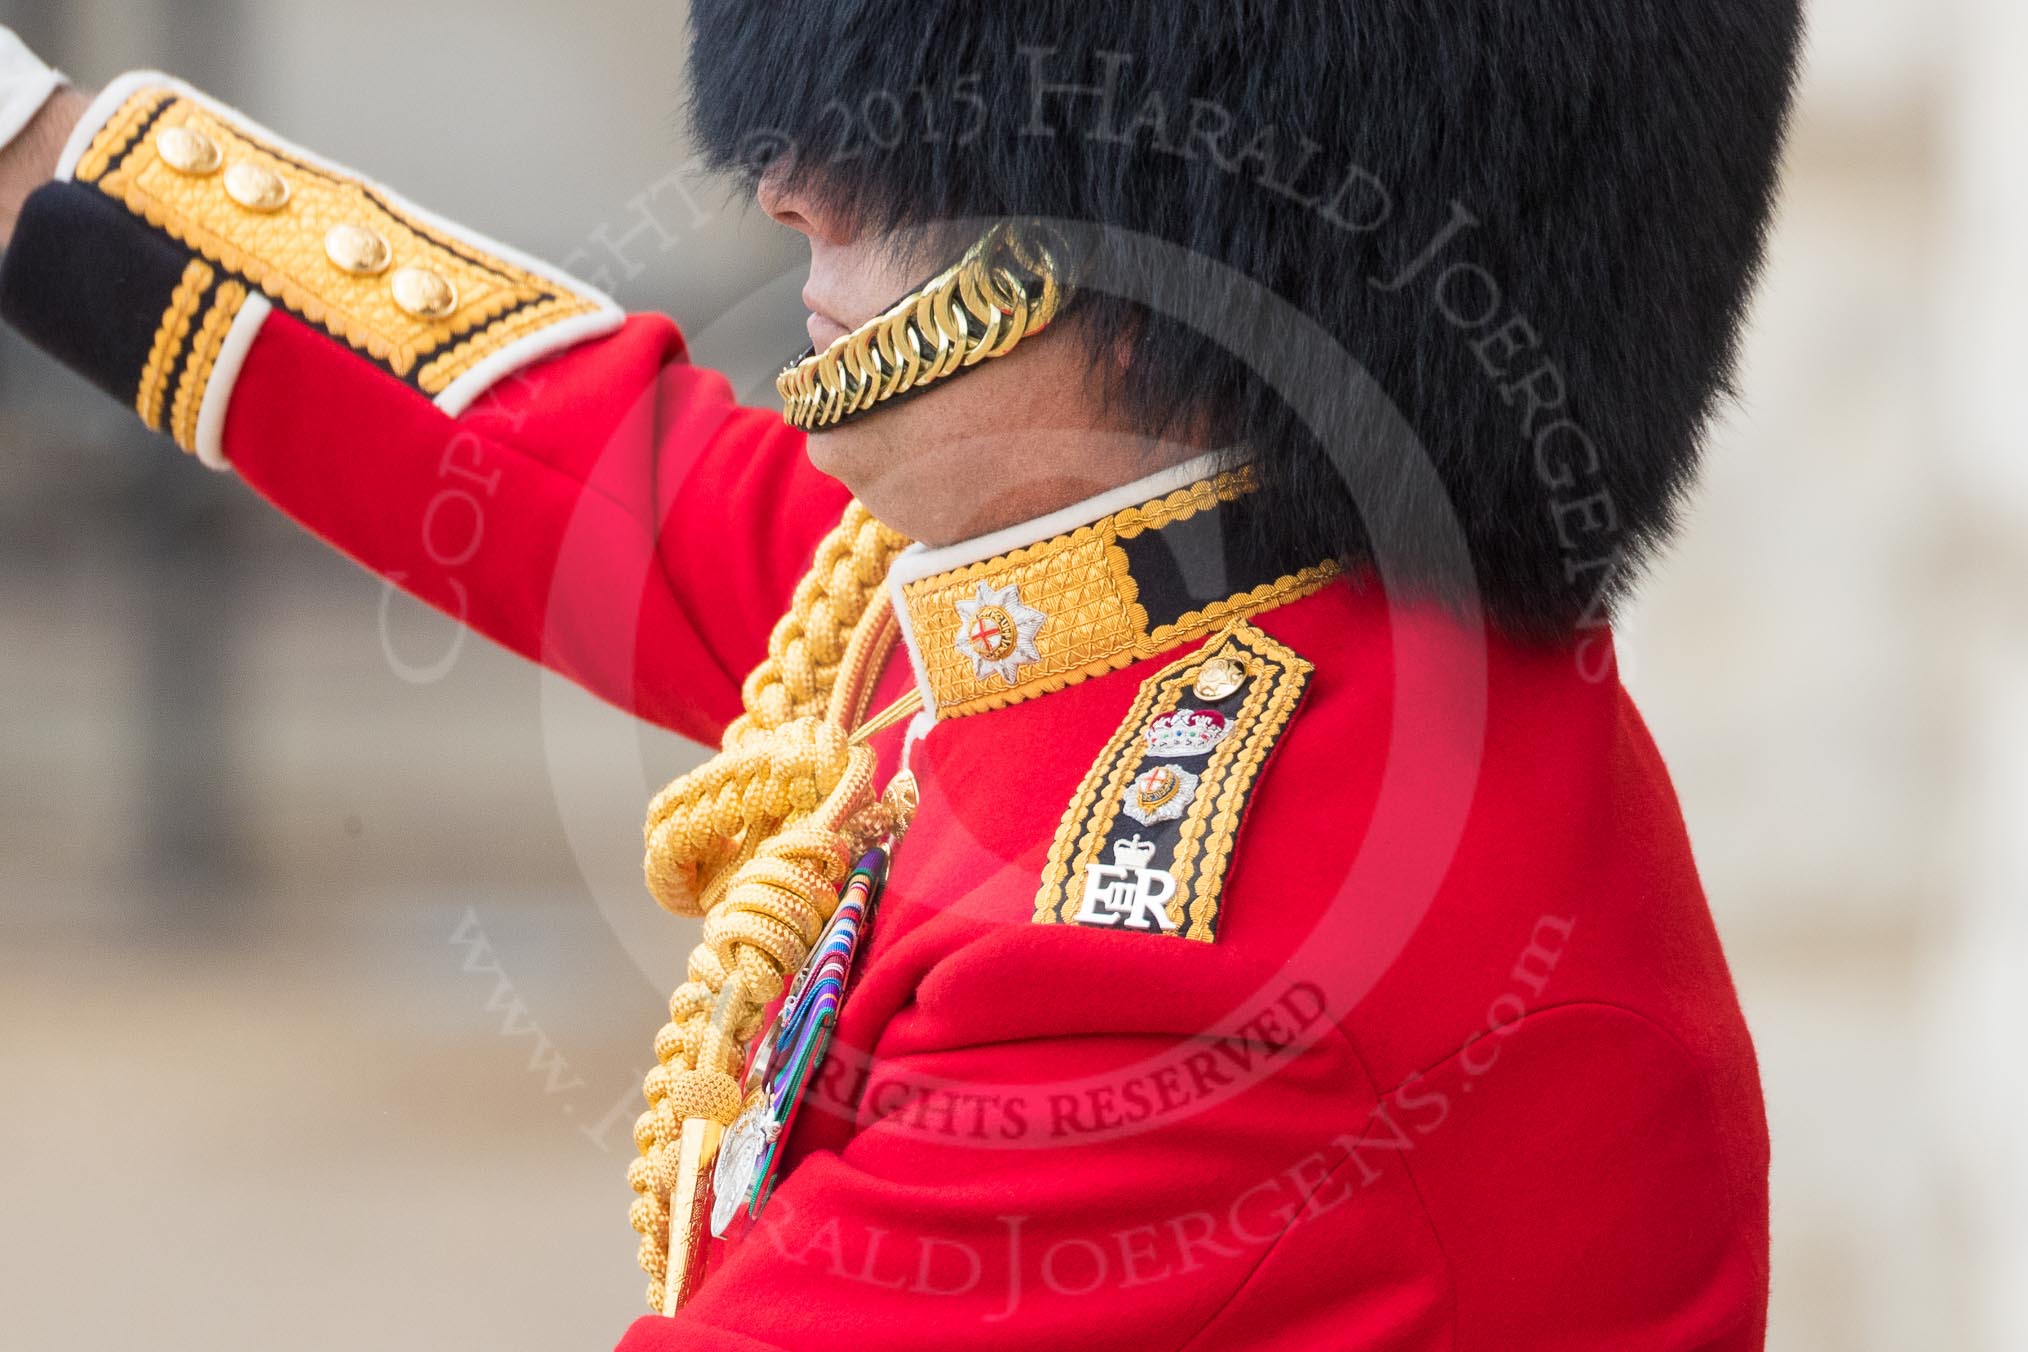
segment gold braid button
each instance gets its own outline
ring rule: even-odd
[[[356,276],[374,276],[386,270],[392,259],[391,247],[381,235],[372,229],[354,224],[341,224],[331,228],[325,236],[325,252],[330,262],[343,271]]]
[[[251,211],[270,213],[281,210],[290,200],[291,187],[279,174],[263,166],[237,161],[226,170],[223,182],[226,193],[234,202]]]
[[[216,143],[203,134],[183,126],[171,126],[160,132],[155,141],[156,150],[163,162],[178,173],[195,177],[207,176],[217,171],[222,163],[222,153]]]
[[[1246,673],[1239,663],[1227,658],[1215,658],[1206,663],[1198,675],[1193,689],[1198,698],[1211,702],[1223,701],[1237,691],[1244,682]]]
[[[458,309],[459,297],[455,284],[437,272],[422,268],[404,267],[396,272],[391,279],[391,288],[396,304],[407,313],[420,318],[438,320],[449,318]]]

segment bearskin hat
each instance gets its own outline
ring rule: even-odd
[[[1286,557],[1373,559],[1389,582],[1480,606],[1510,633],[1545,636],[1599,623],[1668,532],[1693,473],[1703,430],[1733,373],[1739,326],[1763,249],[1799,45],[1799,0],[1152,0],[693,0],[693,124],[709,163],[752,180],[772,166],[870,229],[934,236],[941,222],[1029,216],[1100,227],[1087,246],[1099,283],[1079,296],[1064,327],[1099,351],[1128,352],[1110,394],[1152,433],[1187,424],[1245,449],[1262,484],[1255,517]],[[1269,296],[1301,320],[1207,325],[1182,288]],[[1281,334],[1297,358],[1270,379],[1253,349]],[[1141,257],[1113,239],[1153,241],[1165,248]],[[1178,270],[1177,251],[1208,266]]]

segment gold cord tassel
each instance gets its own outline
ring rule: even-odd
[[[658,1063],[643,1085],[649,1109],[636,1123],[630,1219],[638,1233],[650,1307],[670,1314],[696,1283],[697,1201],[721,1132],[743,1107],[739,1074],[764,1008],[777,997],[829,920],[852,862],[894,822],[877,804],[874,752],[854,742],[851,729],[865,714],[873,682],[899,631],[883,590],[888,567],[907,542],[855,502],[826,540],[770,640],[769,655],[743,685],[745,712],[727,729],[719,756],[663,789],[648,809],[644,871],[650,892],[671,912],[705,918],[703,941],[692,953],[655,1044]]]

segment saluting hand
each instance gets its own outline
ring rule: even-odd
[[[29,50],[12,30],[0,25],[0,250],[10,245],[21,208],[29,195],[53,177],[65,143],[89,105],[89,98],[74,89]]]

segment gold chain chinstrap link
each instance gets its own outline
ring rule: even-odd
[[[788,424],[806,432],[828,429],[983,362],[1006,355],[1022,341],[1046,328],[1072,297],[1060,248],[1047,231],[1030,222],[1001,222],[990,228],[959,262],[878,317],[783,371],[776,382]]]

